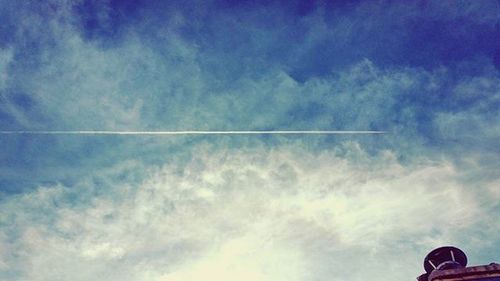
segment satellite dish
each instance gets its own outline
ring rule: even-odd
[[[459,268],[464,268],[467,264],[467,257],[463,251],[455,247],[449,246],[445,246],[433,250],[425,257],[424,262],[424,268],[427,273],[429,273],[436,269],[441,270]]]

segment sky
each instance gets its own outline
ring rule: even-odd
[[[0,131],[109,131],[364,130],[387,131],[376,135],[198,135],[176,136],[0,134],[0,280],[16,281],[99,280],[162,281],[309,281],[412,280],[423,272],[422,259],[433,248],[451,244],[465,251],[472,266],[500,260],[500,147],[500,2],[492,0],[394,1],[336,1],[134,0],[68,0],[18,1],[0,0]]]

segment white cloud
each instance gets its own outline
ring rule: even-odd
[[[0,254],[3,272],[18,270],[17,280],[86,280],[98,278],[109,280],[232,280],[244,278],[251,280],[350,280],[414,278],[419,272],[421,259],[428,249],[442,244],[467,243],[475,238],[473,228],[482,227],[487,234],[500,229],[488,223],[493,218],[488,212],[493,203],[482,205],[486,199],[476,194],[491,191],[493,183],[471,189],[459,181],[460,172],[449,162],[423,162],[405,166],[398,163],[390,151],[371,157],[354,145],[347,150],[354,152],[353,157],[341,158],[331,151],[313,153],[288,147],[272,150],[266,149],[213,151],[199,146],[193,153],[194,157],[182,170],[172,165],[147,170],[148,179],[136,186],[116,186],[99,194],[99,187],[82,182],[78,188],[78,196],[68,196],[69,189],[61,186],[40,189],[32,193],[9,198],[2,205],[2,249],[8,249]],[[360,263],[367,266],[362,271],[354,268]],[[12,243],[8,247],[5,241],[8,234]],[[396,253],[401,256],[388,263]],[[387,277],[387,267],[393,269]],[[80,198],[91,198],[79,203]],[[13,248],[19,252],[14,257]]]
[[[147,29],[139,23],[125,29],[122,40],[109,49],[81,36],[73,23],[73,1],[53,1],[57,14],[47,18],[42,14],[50,5],[28,7],[8,6],[20,18],[12,49],[0,53],[0,91],[9,86],[33,100],[33,115],[4,96],[3,110],[25,128],[63,129],[252,129],[271,128],[294,129],[381,129],[393,132],[372,141],[385,140],[387,145],[374,145],[375,157],[354,142],[318,152],[322,138],[273,139],[281,148],[261,148],[262,139],[222,138],[210,142],[219,150],[195,145],[190,162],[185,165],[170,150],[189,150],[188,146],[175,147],[179,139],[134,139],[121,142],[62,139],[48,143],[57,147],[47,152],[39,139],[5,147],[6,159],[24,158],[22,163],[2,173],[16,179],[44,175],[51,179],[72,173],[86,176],[71,187],[50,186],[0,199],[0,280],[151,280],[166,281],[189,280],[344,280],[402,280],[420,274],[420,261],[429,249],[445,244],[456,244],[476,254],[498,242],[499,228],[494,214],[498,214],[498,179],[495,160],[487,163],[486,156],[499,158],[490,150],[498,136],[497,113],[491,106],[498,103],[498,80],[483,62],[469,62],[484,71],[475,77],[455,77],[453,65],[434,70],[406,67],[383,68],[366,59],[341,72],[297,82],[286,72],[293,67],[270,61],[259,53],[276,53],[271,46],[289,33],[275,34],[245,24],[251,40],[236,53],[258,55],[249,63],[185,40],[176,32],[191,20],[178,11],[158,33],[142,36]],[[375,18],[347,17],[333,27],[318,15],[311,16],[304,44],[293,46],[291,64],[300,64],[323,41],[332,38],[349,47],[352,35],[380,28]],[[14,62],[16,48],[31,40],[40,44],[32,70],[23,55]],[[472,17],[466,22],[492,22],[491,11],[472,5],[465,12]],[[409,13],[410,18],[418,17],[417,10],[398,5],[385,12],[386,17]],[[173,163],[160,167],[145,167],[135,162],[121,162],[139,155],[145,163]],[[421,154],[403,164],[397,158],[412,153],[414,149]],[[449,5],[443,4],[433,17],[448,13]],[[135,181],[117,180],[122,175],[131,172]],[[468,164],[461,166],[448,159],[455,156]],[[452,9],[451,18],[459,17],[465,10]],[[229,69],[243,68],[238,74],[224,76]],[[117,165],[109,171],[97,171],[109,163]],[[257,148],[229,149],[225,147],[243,147],[249,143]],[[371,13],[368,3],[357,10]],[[380,146],[394,150],[380,152]],[[297,149],[303,145],[312,151]]]

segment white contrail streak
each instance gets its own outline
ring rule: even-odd
[[[0,134],[9,135],[84,135],[163,135],[167,136],[176,135],[293,135],[320,135],[343,134],[381,134],[388,133],[385,131],[372,131],[368,130],[364,131],[334,131],[312,130],[265,130],[259,131],[260,130],[247,131],[46,131],[48,130],[38,131],[25,130],[21,131],[0,131]]]

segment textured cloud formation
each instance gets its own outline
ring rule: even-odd
[[[253,280],[401,280],[418,276],[423,255],[435,246],[452,243],[466,250],[472,263],[488,263],[498,259],[499,195],[500,83],[498,42],[500,6],[497,1],[390,2],[386,1],[129,1],[53,0],[34,2],[0,0],[0,130],[388,130],[390,134],[373,136],[216,136],[163,138],[95,136],[0,136],[0,280]]]
[[[355,146],[348,149],[356,155],[339,157],[332,152],[312,154],[304,150],[269,149],[210,151],[203,147],[198,148],[195,157],[183,167],[169,165],[147,170],[147,178],[139,184],[116,186],[102,191],[97,183],[85,182],[71,189],[61,186],[45,187],[31,193],[18,196],[2,206],[2,265],[9,280],[88,280],[97,276],[109,280],[231,280],[246,278],[241,280],[365,280],[371,278],[394,280],[416,275],[420,269],[416,263],[423,251],[442,244],[455,243],[470,245],[470,254],[477,254],[490,244],[486,241],[479,242],[483,235],[492,237],[500,230],[491,211],[497,204],[498,193],[484,185],[472,190],[460,182],[460,172],[449,162],[420,163],[408,168],[399,164],[390,151],[371,157]],[[355,270],[361,264],[367,268]]]

